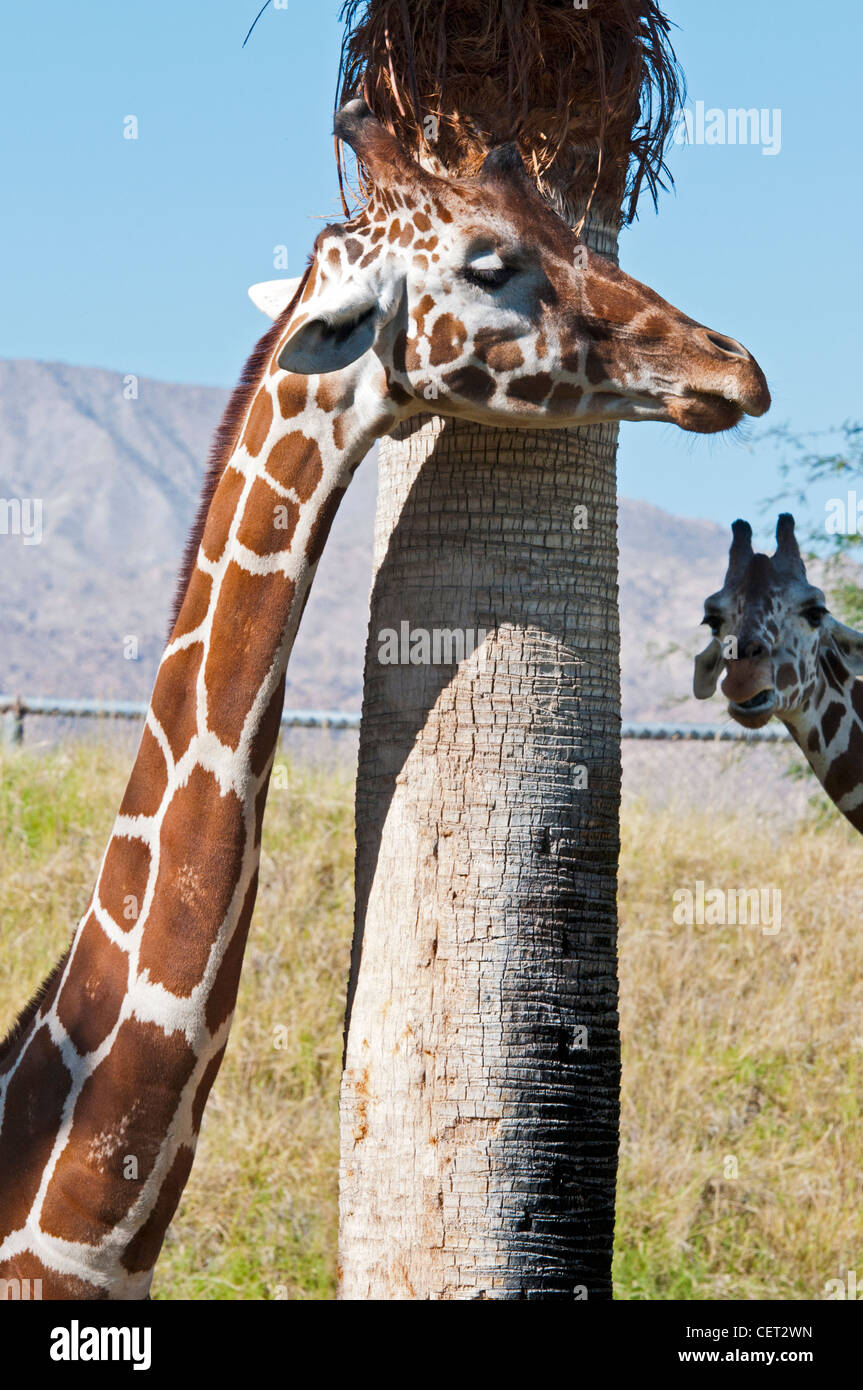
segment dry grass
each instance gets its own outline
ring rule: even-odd
[[[787,830],[777,839],[763,819],[679,816],[626,807],[621,882],[621,978],[624,1051],[623,1125],[616,1287],[622,1298],[818,1298],[826,1281],[863,1264],[863,939],[859,885],[861,841],[839,823]],[[328,1298],[334,1293],[335,1265],[338,1071],[351,913],[352,789],[346,777],[291,769],[288,788],[271,793],[260,895],[231,1043],[209,1105],[193,1175],[158,1267],[154,1291],[160,1298]],[[130,760],[107,745],[88,743],[47,755],[17,754],[0,765],[0,1033],[63,948],[96,871]],[[749,927],[679,927],[672,922],[672,892],[700,878],[717,887],[781,887],[783,928],[774,938]]]
[[[659,815],[635,808],[624,819],[621,907],[621,985],[624,1071],[621,1181],[616,1272],[619,1296],[661,1298],[822,1298],[826,1280],[863,1266],[863,946],[860,879],[863,845],[839,819],[773,834],[763,818]],[[749,927],[673,925],[671,893],[699,879],[717,888],[778,886],[782,894],[782,926],[775,937]]]

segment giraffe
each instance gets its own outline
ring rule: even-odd
[[[702,327],[586,248],[540,198],[512,145],[491,152],[477,177],[459,182],[425,172],[358,100],[336,113],[335,133],[353,148],[373,182],[369,199],[353,218],[322,229],[301,282],[269,283],[250,292],[276,320],[254,350],[217,433],[197,519],[181,570],[173,618],[133,768],[91,896],[68,949],[0,1048],[0,1278],[41,1279],[43,1298],[147,1298],[155,1262],[190,1171],[206,1101],[225,1051],[256,892],[262,819],[279,729],[287,663],[312,579],[341,497],[373,441],[412,414],[430,410],[495,424],[561,427],[618,419],[668,420],[695,432],[717,432],[766,409],[770,398],[762,371],[740,343]]]
[[[747,729],[762,728],[774,715],[784,724],[800,748],[831,800],[857,830],[863,832],[863,685],[856,679],[863,674],[863,635],[837,621],[827,610],[824,593],[808,582],[795,534],[795,519],[788,513],[779,516],[776,532],[777,549],[772,557],[753,553],[751,527],[743,520],[734,521],[728,568],[722,589],[706,599],[704,623],[712,630],[711,641],[695,660],[694,693],[699,700],[709,698],[715,691],[721,670],[727,669],[721,688],[733,719]]]

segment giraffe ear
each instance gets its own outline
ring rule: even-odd
[[[715,692],[719,675],[723,664],[722,648],[719,639],[714,637],[709,644],[695,659],[693,687],[694,694],[697,699],[706,699],[711,697]]]
[[[305,375],[323,374],[343,369],[356,361],[373,346],[378,330],[378,301],[370,288],[364,293],[360,293],[331,310],[325,305],[317,305],[313,316],[299,315],[280,351],[277,361],[282,370]]]
[[[256,284],[249,288],[248,294],[255,306],[272,319],[276,321],[287,308],[294,297],[301,283],[301,277],[287,279],[278,279]]]
[[[295,313],[277,359],[278,365],[284,370],[305,375],[325,374],[343,369],[355,362],[373,347],[381,328],[401,312],[406,317],[404,302],[405,276],[400,272],[382,276],[379,266],[355,276],[346,283],[340,279],[334,279]]]
[[[839,652],[844,663],[852,674],[858,677],[863,675],[863,634],[839,622],[828,613],[822,620],[821,627],[823,631],[829,634]]]
[[[402,182],[406,179],[425,179],[424,170],[404,150],[396,137],[377,120],[364,100],[356,97],[344,105],[334,115],[334,134],[353,149],[358,158],[365,166],[376,184],[385,187],[397,181]]]
[[[513,141],[493,148],[486,156],[481,166],[478,176],[478,182],[492,184],[500,182],[516,183],[536,193],[536,187],[526,169],[517,144]]]

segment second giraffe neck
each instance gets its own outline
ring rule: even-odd
[[[863,832],[863,681],[855,679],[837,659],[828,654],[822,661],[822,669],[815,692],[807,705],[791,719],[785,721],[790,733],[800,747],[828,796],[856,829]]]

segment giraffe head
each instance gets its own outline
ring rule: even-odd
[[[249,292],[274,319],[284,314],[284,330],[275,359],[282,370],[307,375],[334,373],[365,363],[365,391],[381,398],[396,419],[424,410],[496,425],[561,427],[617,420],[671,421],[690,431],[715,432],[736,425],[744,414],[761,415],[771,403],[764,375],[750,354],[735,340],[702,327],[592,250],[543,202],[512,144],[493,150],[475,178],[458,180],[433,176],[413,160],[358,100],[336,113],[335,132],[355,150],[373,182],[367,205],[348,223],[327,227],[317,238],[311,264],[302,281],[270,282]]]
[[[704,622],[712,631],[711,641],[695,660],[694,692],[697,698],[708,699],[714,692],[724,666],[726,674],[721,687],[733,719],[748,729],[761,728],[774,714],[791,724],[811,710],[818,690],[837,689],[863,673],[863,635],[837,621],[827,610],[824,593],[809,583],[794,532],[793,516],[781,514],[776,529],[777,548],[773,556],[753,553],[750,525],[742,520],[734,521],[728,569],[722,589],[706,599]]]

